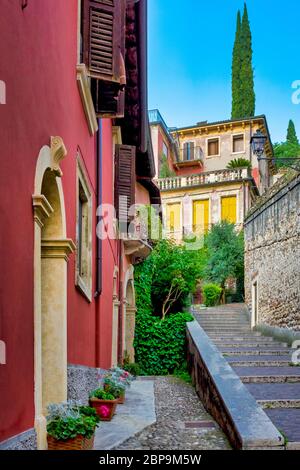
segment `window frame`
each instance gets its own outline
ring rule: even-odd
[[[238,133],[232,134],[231,139],[231,145],[232,155],[238,155],[245,154],[246,152],[246,144],[245,133],[241,132],[242,133]],[[244,137],[243,138],[243,141],[244,147],[243,151],[235,152],[234,149],[234,138],[240,136]]]
[[[220,157],[221,155],[221,141],[220,136],[215,136],[217,137],[207,137],[206,140],[206,154],[207,158],[211,158]],[[217,139],[218,143],[218,148],[219,154],[209,155],[209,142],[214,140],[215,142]]]
[[[92,301],[92,287],[93,283],[92,274],[92,197],[92,191],[80,154],[77,154],[76,189],[76,244],[77,248],[76,253],[75,278],[75,285],[79,292],[91,303]],[[83,276],[82,270],[83,262],[86,266],[86,272]],[[84,216],[85,218],[84,227],[78,218],[81,217],[81,222]],[[83,194],[83,198],[81,200],[81,194]],[[86,236],[84,236],[84,231],[86,231]],[[79,248],[79,242],[81,245]]]
[[[190,162],[196,160],[196,141],[194,140],[187,140],[183,142],[182,151],[182,162]],[[190,145],[193,144],[193,146],[194,158],[185,159],[184,156],[185,145],[186,145],[189,144],[189,154],[191,150],[191,149]]]

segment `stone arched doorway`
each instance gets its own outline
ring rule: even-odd
[[[41,149],[37,162],[35,180],[35,191],[33,196],[34,218],[34,339],[35,349],[34,353],[35,365],[35,425],[39,449],[46,449],[46,421],[45,417],[47,405],[52,402],[60,402],[67,399],[67,267],[68,255],[74,251],[75,246],[72,240],[66,238],[66,221],[64,199],[61,179],[62,173],[59,166],[60,162],[66,155],[66,150],[61,139],[57,137],[51,139],[51,147],[45,146]]]
[[[124,285],[124,299],[125,303],[124,314],[125,323],[124,340],[124,349],[128,358],[129,358],[130,362],[134,362],[135,358],[134,345],[135,319],[136,311],[135,292],[134,285],[134,270],[133,266],[130,266],[126,273]]]

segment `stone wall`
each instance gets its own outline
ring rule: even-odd
[[[279,180],[276,184],[258,203],[251,211],[245,222],[245,290],[246,302],[253,312],[252,300],[253,284],[257,281],[258,324],[266,324],[273,327],[288,328],[300,332],[300,175],[290,174]]]
[[[68,365],[68,399],[83,402],[81,403],[87,404],[88,402],[89,393],[93,390],[99,387],[99,376],[103,370],[99,369],[81,366],[73,365]]]

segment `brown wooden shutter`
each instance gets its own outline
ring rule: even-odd
[[[93,99],[96,115],[103,118],[107,117],[122,118],[124,117],[125,107],[125,91],[120,89],[119,85],[117,83],[100,81],[101,80],[91,79],[91,91]]]
[[[122,69],[121,64],[121,53],[124,58],[125,44],[125,0],[84,0],[83,17],[83,59],[88,69],[90,76],[99,79],[120,83]]]
[[[124,145],[116,145],[115,166],[115,206],[122,233],[122,227],[126,227],[131,218],[128,214],[130,207],[135,204],[135,193],[136,171],[135,163],[136,157],[136,147]]]
[[[194,142],[190,142],[190,160],[194,160],[195,158],[195,144]]]

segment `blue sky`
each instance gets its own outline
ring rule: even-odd
[[[149,16],[149,109],[158,108],[170,127],[190,125],[203,120],[214,121],[231,118],[231,62],[236,23],[237,9],[243,9],[243,0],[148,0]],[[300,30],[299,26],[300,14],[300,0],[248,0],[247,3],[253,38],[253,63],[255,71],[256,114],[266,114],[273,142],[285,140],[288,121],[291,117],[294,121],[300,139],[300,106],[292,103],[292,83],[296,80],[300,80]]]

